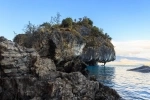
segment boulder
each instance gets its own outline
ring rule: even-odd
[[[54,63],[51,59],[45,58],[38,58],[36,62],[34,64],[35,69],[36,73],[40,76],[43,76],[49,73],[49,71],[56,71],[56,68]]]
[[[115,90],[111,89],[108,87],[104,86],[98,82],[94,81],[90,81],[86,79],[87,78],[80,73],[81,72],[66,73],[55,71],[57,72],[50,72],[49,77],[42,78],[38,79],[38,78],[32,76],[22,77],[18,77],[8,78],[6,77],[2,79],[0,79],[1,82],[0,83],[1,91],[0,96],[1,100],[13,100],[17,99],[22,100],[118,100],[121,98],[120,97]]]
[[[54,63],[51,59],[45,58],[41,58],[40,56],[35,49],[31,48],[27,48],[20,46],[17,44],[11,41],[4,39],[3,38],[3,42],[1,39],[0,46],[0,69],[1,76],[5,76],[6,75],[10,77],[24,75],[31,73],[33,73],[37,74],[41,76],[44,74],[48,73],[48,71],[54,70],[55,72],[56,68],[56,67]]]

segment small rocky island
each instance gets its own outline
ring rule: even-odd
[[[53,24],[46,22],[42,24],[37,27],[30,23],[27,26],[25,33],[16,35],[13,42],[3,37],[0,37],[0,96],[1,100],[120,100],[121,98],[115,90],[108,87],[102,84],[95,80],[90,80],[86,67],[89,65],[94,65],[98,62],[104,63],[115,60],[115,52],[113,44],[111,42],[111,37],[107,33],[103,33],[103,31],[97,27],[92,25],[94,24],[89,18],[85,17],[77,21],[70,18],[63,19],[62,23],[58,24]]]
[[[127,70],[129,71],[133,71],[145,73],[150,73],[150,67],[148,66],[143,65],[143,66],[136,68]]]

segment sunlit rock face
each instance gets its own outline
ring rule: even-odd
[[[88,62],[92,61],[101,62],[107,62],[115,60],[115,53],[113,48],[108,48],[104,46],[100,47],[89,47],[85,48],[85,49],[82,54],[82,56],[81,56],[83,61]]]
[[[83,36],[73,33],[69,31],[59,31],[57,30],[50,33],[42,33],[44,34],[38,33],[34,33],[31,39],[29,39],[31,44],[26,47],[32,47],[36,49],[39,52],[40,56],[49,57],[59,62],[62,61],[66,61],[76,57],[79,56],[81,57],[83,61],[90,62],[88,61],[103,62],[107,62],[115,60],[115,51],[113,46],[110,41],[107,41],[99,37],[94,37],[88,36],[87,32],[82,30],[81,33],[82,31]],[[14,42],[16,42],[20,44],[20,45],[27,46],[22,44],[25,44],[21,42],[22,43],[18,42],[21,40],[18,40]],[[86,40],[82,38],[86,36]],[[86,34],[83,33],[86,32]],[[30,38],[29,36],[28,38]],[[19,38],[19,35],[18,36]]]
[[[90,42],[93,41],[91,38],[92,37],[87,37],[85,41],[83,38],[83,36],[78,37],[73,34],[70,32],[66,32],[62,33],[60,32],[56,32],[51,35],[51,38],[53,42],[56,47],[55,52],[55,58],[60,61],[64,61],[72,59],[78,56],[79,57],[80,57],[82,61],[87,62],[87,63],[92,61],[95,62],[100,62],[104,63],[105,62],[114,61],[116,57],[115,55],[115,51],[113,45],[110,41],[102,39],[103,38],[98,37],[94,37],[94,41],[95,42]]]
[[[86,43],[82,43],[84,44],[74,44],[73,48],[72,49],[75,56],[80,56],[82,54],[83,50],[84,46],[85,48]]]
[[[84,75],[79,72],[74,72],[68,73],[57,71],[56,72],[56,67],[53,61],[49,58],[44,57],[40,56],[36,50],[32,48],[28,48],[20,46],[17,44],[2,37],[0,37],[0,99],[3,100],[118,100],[121,98],[120,97],[116,91],[108,87],[101,84],[95,80],[96,81],[91,81],[87,79]],[[68,63],[68,65],[73,63],[73,61],[72,61],[65,63],[66,68]],[[82,60],[76,59],[74,60],[79,62]]]
[[[91,37],[89,37],[89,39],[87,43],[86,44],[85,48],[83,48],[83,53],[82,51],[81,59],[85,62],[91,65],[94,65],[98,62],[105,63],[107,62],[114,61],[116,58],[115,52],[113,44],[109,41],[107,41],[103,39],[98,37],[94,37],[94,43],[90,41],[91,39]]]
[[[66,32],[54,31],[55,32],[51,33],[50,39],[51,43],[54,47],[55,48],[50,48],[50,50],[53,49],[54,55],[50,58],[54,59],[56,66],[58,71],[70,72],[74,72],[79,71],[83,73],[85,76],[85,74],[87,75],[86,69],[85,71],[86,65],[81,61],[80,57],[86,44],[84,40],[83,40],[81,36],[71,33],[70,31]]]
[[[56,70],[60,71],[69,72],[79,71],[83,73],[86,73],[85,69],[87,65],[93,65],[97,64],[97,62],[105,63],[108,62],[115,60],[115,52],[114,47],[110,40],[104,38],[100,36],[95,36],[90,33],[91,32],[89,28],[83,27],[79,27],[78,30],[74,31],[68,30],[67,31],[58,29],[50,30],[52,31],[42,33],[38,31],[28,35],[29,34],[20,34],[16,36],[14,41],[20,45],[30,48],[34,48],[38,53],[41,56],[39,57],[44,57],[49,58],[53,60],[56,66]],[[22,38],[23,36],[23,40]]]
[[[86,43],[83,40],[81,36],[77,36],[74,34],[70,32],[62,32],[56,31],[52,33],[50,38],[51,38],[52,41],[56,47],[55,50],[55,59],[59,61],[63,61],[70,60],[78,56],[80,56]]]

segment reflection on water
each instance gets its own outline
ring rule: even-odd
[[[114,67],[110,67],[98,66],[88,66],[88,70],[90,71],[90,75],[95,75],[97,80],[102,83],[108,86],[112,87],[114,84],[112,80],[114,79],[114,75],[115,69]]]
[[[135,66],[105,66],[107,67],[101,66],[88,66],[88,70],[90,71],[90,75],[95,75],[98,81],[104,84],[105,85],[109,86],[113,88],[124,98],[128,100],[150,100],[150,73],[141,73],[137,72],[127,71],[125,70],[135,68]]]

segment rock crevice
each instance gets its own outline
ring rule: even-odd
[[[70,62],[65,62],[65,65],[63,70],[69,70],[68,66],[75,66],[70,68],[69,73],[61,72],[62,71],[57,71],[55,60],[48,57],[40,56],[36,50],[32,48],[28,48],[20,46],[17,44],[4,38],[0,37],[0,96],[1,100],[118,100],[121,98],[120,97],[116,91],[108,87],[107,87],[96,81],[91,81],[87,79],[84,75],[77,71],[82,70],[84,70],[83,69],[79,67],[81,62],[79,59],[70,60]],[[74,61],[78,61],[79,63],[75,63]],[[46,54],[48,53],[42,53],[44,54],[42,55]]]

